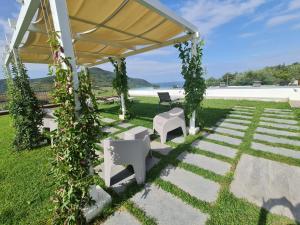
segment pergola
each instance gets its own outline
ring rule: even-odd
[[[5,65],[8,69],[11,60],[17,61],[20,56],[23,63],[37,63],[48,64],[52,62],[52,54],[50,46],[47,42],[49,28],[59,32],[61,45],[64,49],[65,56],[70,57],[71,61],[72,67],[81,66],[90,67],[109,62],[109,57],[116,59],[124,58],[178,43],[192,40],[195,45],[199,37],[197,27],[180,17],[168,9],[157,0],[46,0],[24,0],[20,1],[22,5],[19,17],[14,26],[14,31],[10,42],[7,47],[7,52],[5,56]],[[194,134],[198,131],[195,125],[195,112],[190,122],[190,133]],[[76,70],[74,70],[74,89],[78,90],[78,78]],[[123,107],[124,99],[121,99]]]

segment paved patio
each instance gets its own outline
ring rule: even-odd
[[[148,160],[148,171],[160,164],[161,160],[171,156],[176,158],[178,165],[167,164],[160,173],[159,180],[177,189],[191,198],[203,203],[213,205],[218,201],[220,189],[220,182],[204,176],[205,173],[213,174],[221,180],[227,176],[230,172],[234,172],[234,179],[231,183],[230,190],[235,196],[246,200],[273,213],[284,216],[300,221],[300,200],[299,196],[300,176],[300,167],[294,166],[281,162],[251,155],[257,153],[276,155],[293,159],[300,159],[300,136],[297,118],[291,110],[269,109],[258,111],[253,107],[238,106],[233,109],[226,118],[213,127],[207,129],[207,133],[191,144],[193,151],[182,151],[177,154],[173,149],[174,144],[178,146],[185,141],[183,137],[172,137],[165,146],[156,140],[151,142],[151,147],[156,157]],[[148,183],[129,200],[144,212],[146,216],[155,220],[157,224],[169,225],[180,224],[204,224],[209,220],[211,215],[206,211],[192,206],[180,197],[170,193],[165,189],[155,183]],[[123,210],[113,214],[104,224],[141,224],[135,217],[128,212]],[[120,177],[116,188],[114,183],[112,188],[119,194],[125,191],[127,186],[134,181],[134,173],[128,172],[121,173],[125,178]],[[246,144],[245,136],[252,134],[249,154],[243,152],[235,170],[232,171],[232,160],[238,159],[241,152]],[[120,139],[125,130],[112,134]],[[120,124],[115,127],[127,128],[132,126],[122,126]],[[121,167],[115,173],[128,169]],[[253,118],[259,114],[259,122]],[[204,171],[199,173],[194,171]]]

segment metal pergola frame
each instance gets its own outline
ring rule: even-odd
[[[69,23],[69,19],[74,19],[78,20],[78,18],[69,17],[66,0],[49,0],[55,32],[56,31],[60,32],[60,43],[64,50],[65,55],[71,58],[70,62],[73,68],[76,68],[75,55],[72,44],[79,40],[104,44],[112,46],[123,47],[130,50],[120,55],[107,55],[107,57],[94,63],[85,64],[85,66],[90,67],[109,62],[108,56],[116,59],[123,58],[143,53],[164,47],[191,40],[195,46],[196,42],[199,37],[197,27],[168,9],[157,0],[133,0],[148,8],[183,28],[188,34],[162,42],[155,41],[147,38],[117,30],[118,32],[127,34],[129,36],[141,38],[153,43],[153,44],[138,49],[130,47],[125,44],[114,41],[100,40],[96,40],[92,38],[83,37],[82,33],[77,33],[74,38],[71,32]],[[6,55],[4,59],[4,64],[8,70],[11,59],[18,60],[18,49],[27,31],[42,33],[48,33],[44,30],[41,30],[34,25],[32,21],[41,3],[41,0],[24,0],[22,4],[20,13],[14,29],[12,37],[7,49]],[[194,134],[198,131],[195,125],[195,112],[190,122],[190,133]],[[73,78],[74,90],[78,90],[78,78],[76,70],[74,70]],[[109,27],[103,23],[99,24],[91,24],[97,27],[104,27],[112,30],[116,30],[115,28]],[[98,53],[92,54],[89,52],[75,52],[78,54],[87,54],[91,57],[96,57]],[[78,97],[75,95],[76,109],[80,108]],[[91,23],[88,21],[83,21],[86,23]],[[192,54],[197,54],[194,50]],[[125,0],[124,4],[129,1]]]

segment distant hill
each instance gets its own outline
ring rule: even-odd
[[[262,85],[280,85],[285,86],[291,84],[296,80],[300,80],[300,63],[295,63],[288,65],[283,64],[281,65],[265,67],[261,69],[255,70],[251,70],[243,72],[227,73],[225,74],[219,79],[212,77],[206,80],[207,86],[219,86],[220,83],[223,82],[233,86],[239,86],[252,85],[256,81],[260,81]]]
[[[91,79],[92,85],[94,89],[99,89],[102,87],[112,87],[112,82],[115,77],[115,73],[98,68],[95,67],[90,69]],[[35,91],[49,91],[53,89],[53,85],[54,77],[52,77],[48,76],[48,77],[33,79],[30,80],[32,86]],[[129,88],[148,87],[154,86],[152,84],[145,80],[136,78],[128,78],[128,80]],[[0,93],[2,93],[6,92],[6,83],[5,79],[1,79],[3,80],[0,80]]]

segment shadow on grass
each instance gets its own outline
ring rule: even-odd
[[[266,225],[267,223],[267,217],[270,210],[274,207],[278,206],[282,206],[289,209],[289,210],[293,216],[296,220],[300,221],[300,203],[294,206],[286,197],[281,197],[283,198],[269,199],[267,201],[263,201],[263,203],[262,207],[260,211],[260,215],[258,223],[258,225]],[[298,225],[300,224],[299,222],[298,222],[295,223]]]

